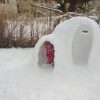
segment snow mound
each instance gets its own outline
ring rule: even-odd
[[[86,17],[74,17],[70,19],[65,21],[58,25],[52,33],[52,34],[44,36],[39,40],[35,47],[35,53],[34,51],[36,63],[37,64],[39,63],[39,59],[45,59],[43,58],[39,58],[39,54],[42,53],[42,50],[40,49],[45,41],[49,41],[52,45],[53,44],[55,51],[55,59],[54,57],[55,66],[61,65],[62,66],[66,65],[66,67],[69,67],[74,65],[79,66],[77,65],[87,66],[91,66],[95,67],[95,65],[98,66],[100,64],[98,59],[96,58],[100,58],[100,42],[99,44],[100,38],[100,29],[98,24],[94,21],[93,20]],[[45,62],[44,65],[46,64]]]

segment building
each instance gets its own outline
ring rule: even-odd
[[[95,8],[97,11],[99,19],[100,21],[100,0],[96,0],[95,7]]]
[[[19,12],[17,13],[26,12],[30,12],[31,10],[31,3],[35,0],[0,0],[0,11],[5,12],[12,12],[16,13]]]
[[[0,0],[0,11],[3,12],[7,12],[5,13],[9,12],[13,12],[17,13],[17,11],[16,0]]]
[[[47,6],[48,8],[48,4],[49,5],[53,6],[55,4],[55,0],[17,0],[17,5],[18,11],[19,13],[24,12],[31,12],[31,4],[42,5],[43,6]]]
[[[33,0],[17,0],[17,5],[18,13],[25,12],[31,12],[31,2],[32,4]]]
[[[45,3],[53,1],[53,0],[50,1],[46,0],[0,0],[0,10],[3,12],[11,12],[18,13],[31,12],[31,4],[35,4],[38,5],[44,2]]]

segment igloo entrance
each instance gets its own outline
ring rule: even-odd
[[[88,30],[81,30],[81,27],[80,30],[77,31],[74,35],[74,37],[72,45],[72,59],[74,64],[79,65],[87,65],[88,63],[90,53],[92,48],[93,40],[93,35],[91,29],[89,31],[89,27]]]
[[[40,66],[43,65],[48,64],[54,66],[54,56],[55,56],[54,52],[55,52],[53,44],[48,41],[45,41],[40,48],[38,56],[38,63]]]

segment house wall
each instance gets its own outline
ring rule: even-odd
[[[100,0],[96,0],[96,2],[95,7],[96,7],[99,19],[100,21]]]
[[[17,13],[17,7],[16,3],[17,5],[16,0],[5,0],[5,2],[0,2],[0,11],[7,12],[12,12]],[[3,1],[4,0],[2,0],[2,1]]]
[[[100,0],[95,0],[95,5],[96,7],[100,6]]]
[[[34,1],[32,0],[17,0],[17,5],[19,14],[21,12],[31,12],[31,3]]]

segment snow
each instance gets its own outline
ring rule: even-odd
[[[31,59],[31,57],[34,51],[34,48],[28,49],[16,49],[12,48],[14,49],[1,49],[0,52],[0,100],[100,100],[100,77],[99,79],[100,73],[100,68],[90,69],[86,67],[80,66],[75,67],[75,66],[72,68],[65,68],[61,65],[58,66],[62,68],[63,69],[57,70],[56,69],[57,65],[53,68],[42,68],[38,66],[35,66],[34,61],[35,57],[34,59]],[[31,61],[29,60],[33,60],[33,64],[29,62]]]
[[[100,49],[100,45],[98,41],[100,40],[100,29],[98,24],[94,21],[93,20],[86,17],[74,17],[70,19],[65,21],[58,25],[52,33],[52,34],[44,36],[41,38],[35,47],[35,55],[36,61],[34,62],[38,63],[39,58],[38,55],[41,47],[45,41],[49,41],[54,45],[55,53],[55,64],[58,65],[60,64],[64,66],[65,64],[68,65],[73,66],[74,62],[76,63],[82,65],[89,65],[93,67],[95,67],[95,65],[99,66],[99,58],[97,61],[97,57],[100,57],[100,52],[99,54]],[[75,62],[74,58],[79,60]],[[87,62],[86,60],[87,58]],[[86,32],[88,33],[85,33]],[[63,59],[65,60],[62,60]]]
[[[100,38],[99,40],[99,36],[96,32],[96,36],[93,34],[93,38],[95,36],[94,41],[93,39],[96,49],[91,51],[93,56],[96,59],[92,59],[92,57],[91,56],[89,61],[95,62],[95,68],[90,66],[94,66],[92,62],[87,65],[81,65],[69,64],[73,62],[72,61],[68,62],[67,61],[71,60],[70,55],[66,54],[69,58],[69,60],[67,59],[65,55],[62,61],[60,58],[55,58],[55,64],[54,68],[53,68],[49,66],[40,66],[35,62],[39,59],[36,56],[39,50],[38,51],[39,48],[46,39],[52,43],[54,44],[56,52],[55,56],[60,57],[61,54],[58,55],[58,53],[61,49],[60,48],[64,46],[63,41],[66,40],[60,33],[62,28],[66,30],[62,27],[61,29],[60,27],[65,24],[63,23],[58,27],[60,31],[57,32],[58,29],[54,30],[54,34],[48,35],[40,39],[35,48],[29,48],[23,49],[19,48],[5,49],[0,49],[0,100],[100,100],[100,69],[99,65],[100,63],[96,63],[94,60],[99,60],[99,54],[97,57],[95,50],[99,52],[98,45]],[[93,31],[94,34],[94,29],[95,27],[97,31],[97,26],[94,22]],[[56,46],[59,44],[57,43],[62,43],[61,46]],[[57,35],[58,33],[57,37],[54,37],[56,33]],[[70,35],[67,36],[69,36],[69,40],[71,39]],[[71,43],[72,42],[67,40],[67,42]],[[69,47],[67,52],[70,51]],[[64,39],[62,42],[62,37]],[[60,39],[61,41],[59,41],[59,37]],[[97,40],[96,42],[95,37]],[[64,53],[60,53],[65,54],[65,51]],[[64,34],[66,33],[61,33]],[[62,50],[63,51],[64,47]]]

